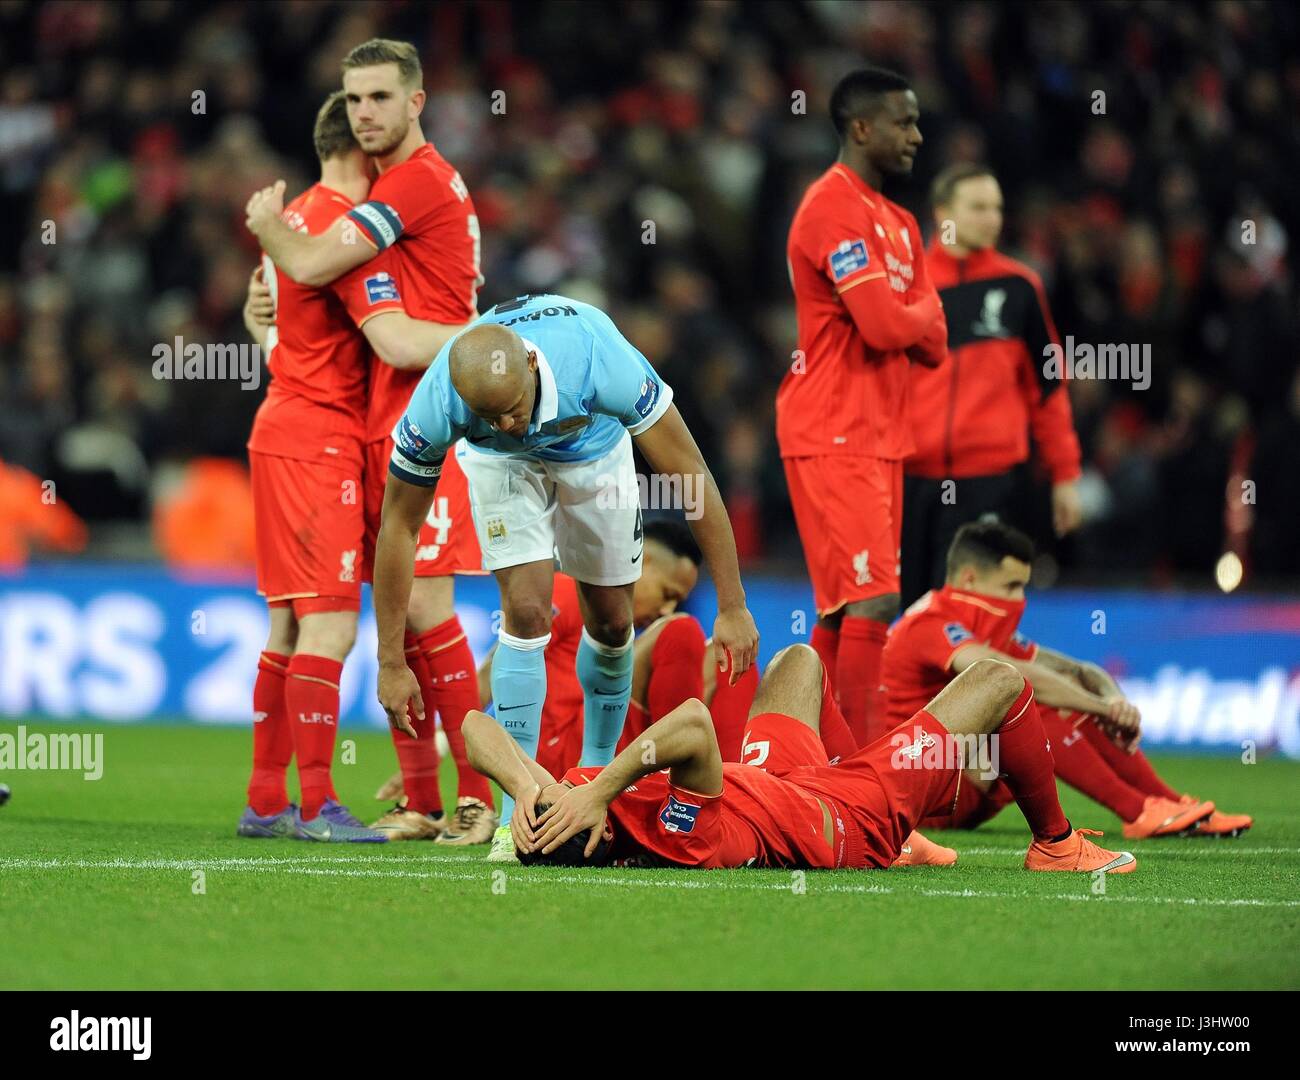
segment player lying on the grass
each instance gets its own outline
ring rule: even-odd
[[[510,827],[522,861],[564,865],[649,864],[694,867],[885,868],[896,862],[914,825],[928,813],[951,802],[964,782],[952,752],[973,736],[996,735],[1000,766],[1034,835],[1024,863],[1031,870],[1127,873],[1137,866],[1131,853],[1104,850],[1086,837],[1099,833],[1074,829],[1061,811],[1045,737],[1031,688],[1013,667],[993,660],[974,664],[906,723],[832,767],[818,730],[824,717],[837,714],[821,662],[810,646],[794,645],[777,654],[761,681],[747,729],[746,744],[755,748],[754,764],[723,763],[708,710],[699,700],[688,701],[652,725],[608,766],[572,769],[559,782],[514,743],[486,713],[470,712],[464,726],[471,763],[516,797]]]
[[[466,475],[485,568],[494,572],[501,590],[503,617],[492,680],[501,723],[534,751],[546,692],[544,651],[550,632],[555,565],[579,581],[584,630],[576,664],[584,692],[584,760],[608,762],[623,727],[632,673],[632,585],[641,574],[642,528],[633,439],[652,469],[700,492],[700,516],[691,523],[720,596],[714,635],[728,656],[733,679],[751,666],[759,634],[745,603],[731,527],[715,482],[672,399],[672,391],[601,310],[559,295],[529,295],[499,304],[444,347],[417,388],[397,429],[375,559],[374,601],[379,641],[379,697],[392,725],[407,731],[407,702],[418,699],[418,685],[405,663],[399,621],[410,594],[416,536],[429,508],[444,457],[452,446]],[[488,858],[514,860],[508,829],[500,829]]]
[[[718,679],[716,653],[696,618],[676,610],[697,585],[702,556],[687,527],[679,521],[660,519],[644,523],[643,573],[633,587],[633,622],[637,633],[628,714],[616,753],[652,723],[692,696],[710,704],[724,760],[739,761],[744,724],[758,683],[757,667],[751,667],[733,686],[727,678]],[[575,665],[583,627],[576,581],[558,572],[554,580],[551,633],[545,652],[547,687],[536,759],[549,772],[557,776],[580,764],[583,742],[583,696]],[[486,710],[492,702],[491,675],[495,646],[478,667],[479,706]],[[375,795],[379,800],[404,799],[403,774],[399,772],[390,777]],[[471,840],[443,833],[435,842],[458,845],[490,839],[490,834]]]
[[[1033,543],[1020,532],[993,519],[962,525],[948,551],[946,586],[923,596],[890,631],[882,671],[892,723],[900,722],[964,670],[985,659],[998,659],[1013,665],[1034,687],[1058,778],[1115,812],[1124,822],[1123,833],[1128,839],[1183,834],[1238,835],[1253,824],[1250,816],[1219,814],[1212,802],[1176,792],[1162,781],[1136,743],[1141,730],[1139,713],[1104,669],[1031,643],[1016,631],[1023,612],[1033,553]],[[924,825],[939,828],[974,828],[1013,800],[1004,782],[971,776],[955,803],[926,818]]]

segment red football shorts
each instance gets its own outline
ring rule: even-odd
[[[945,752],[947,731],[933,716],[922,710],[875,742],[830,768],[792,769],[785,777],[792,782],[834,798],[854,818],[864,834],[868,865],[885,868],[896,860],[906,839],[928,814],[951,807],[956,793],[958,770],[935,765]]]
[[[249,451],[254,508],[258,591],[274,606],[292,605],[297,615],[322,611],[359,610],[364,527],[360,477],[349,468]]]
[[[933,829],[973,829],[991,818],[1015,800],[1013,794],[1003,781],[996,779],[986,792],[966,776],[962,776],[954,797],[948,805],[937,808],[921,820],[921,827]]]
[[[818,733],[806,724],[791,716],[779,713],[763,713],[750,718],[745,726],[741,752],[741,763],[762,769],[776,776],[784,776],[794,769],[804,766],[829,766],[829,760]]]
[[[903,475],[902,462],[863,456],[828,456],[783,458],[789,492],[819,615],[827,615],[850,603],[899,592]]]
[[[448,452],[428,516],[420,531],[414,573],[416,577],[435,577],[458,573],[483,573],[481,556],[473,521],[466,478],[453,453]],[[381,521],[384,491],[393,444],[391,439],[368,443],[364,449],[364,524],[364,580],[371,581],[374,549]]]

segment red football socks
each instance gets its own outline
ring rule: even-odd
[[[438,781],[440,760],[436,745],[436,692],[432,678],[415,636],[407,632],[405,653],[407,665],[415,675],[420,688],[425,715],[422,720],[408,713],[418,737],[413,739],[407,732],[392,727],[391,733],[403,779],[403,789],[407,798],[406,809],[425,814],[436,813],[442,810],[441,794]]]
[[[462,728],[466,714],[481,707],[474,659],[458,617],[454,616],[419,635],[417,640],[427,666],[435,704],[457,770],[459,798],[472,797],[492,808],[493,802],[490,780],[470,767]]]
[[[302,796],[302,818],[309,820],[317,816],[326,800],[336,798],[331,777],[331,767],[336,738],[339,706],[339,683],[343,666],[341,661],[307,654],[296,654],[289,661],[284,693],[285,708],[292,728]]]
[[[836,679],[837,661],[840,637],[838,629],[818,621],[814,624],[809,643],[821,659],[833,689],[837,687]]]
[[[836,701],[828,673],[824,671],[821,707],[819,719],[819,735],[828,757],[832,762],[846,758],[856,752],[858,747]]]
[[[841,622],[834,680],[840,707],[857,746],[865,747],[887,732],[887,714],[884,697],[880,690],[881,655],[886,641],[887,625],[868,618],[846,615]]]
[[[714,695],[709,706],[723,762],[737,762],[741,760],[743,738],[750,711],[760,680],[757,663],[744,673],[733,687],[730,683],[730,672],[718,672]]]
[[[1053,759],[1030,685],[1026,683],[1021,693],[1006,714],[997,730],[999,767],[1035,837],[1041,840],[1058,840],[1068,836],[1071,827],[1060,806],[1057,792]]]
[[[1160,778],[1141,749],[1130,753],[1115,744],[1095,721],[1089,718],[1080,726],[1085,738],[1121,779],[1134,788],[1148,796],[1152,795],[1177,801],[1182,797]]]
[[[248,804],[257,815],[269,816],[283,811],[289,804],[286,782],[286,774],[294,750],[293,735],[285,707],[285,689],[286,671],[290,658],[286,655],[264,651],[259,658],[257,675],[253,691],[254,726],[253,731],[253,767],[248,789]]]
[[[646,694],[646,706],[653,723],[690,698],[703,699],[703,669],[706,640],[702,627],[692,616],[671,619],[662,628],[651,652],[651,672]],[[730,672],[718,672],[719,683],[730,679]]]
[[[1057,708],[1044,708],[1039,711],[1044,730],[1049,740],[1056,773],[1059,778],[1083,794],[1111,810],[1127,822],[1135,821],[1143,812],[1145,794],[1124,781],[1098,752],[1085,736],[1083,728],[1096,726],[1086,717],[1076,726],[1080,713],[1067,713],[1063,716]]]

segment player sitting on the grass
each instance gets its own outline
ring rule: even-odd
[[[1218,813],[1213,803],[1176,792],[1162,781],[1138,746],[1140,716],[1109,674],[1099,667],[1034,644],[1018,633],[1033,556],[1033,543],[1020,532],[993,519],[962,525],[947,552],[947,585],[920,598],[891,630],[883,658],[882,677],[887,690],[891,723],[902,721],[957,675],[982,660],[997,659],[1012,664],[1034,686],[1058,778],[1116,813],[1124,822],[1123,833],[1128,839],[1183,834],[1237,835],[1252,825],[1251,817]],[[973,829],[1013,800],[1004,782],[970,775],[956,802],[924,820],[927,827]]]
[[[811,647],[796,644],[780,652],[766,671],[745,736],[763,766],[722,762],[708,709],[698,700],[688,701],[654,724],[608,766],[572,769],[559,782],[518,747],[490,716],[471,711],[464,726],[470,761],[517,800],[510,827],[522,861],[567,865],[622,863],[696,867],[883,868],[895,863],[914,824],[932,810],[949,804],[964,782],[962,771],[950,764],[952,746],[981,735],[996,734],[1000,765],[1034,834],[1024,865],[1031,870],[1124,873],[1137,866],[1132,854],[1102,849],[1069,824],[1060,807],[1045,736],[1029,684],[1009,665],[990,660],[972,666],[904,724],[833,767],[818,732],[822,716],[839,713],[827,694],[825,669]]]

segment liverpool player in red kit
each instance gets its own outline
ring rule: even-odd
[[[1212,803],[1173,791],[1160,777],[1136,745],[1140,716],[1108,673],[1099,667],[1032,644],[1016,632],[1023,611],[1034,546],[1026,536],[995,520],[962,525],[949,549],[947,585],[920,599],[891,630],[884,655],[883,676],[888,693],[890,722],[902,722],[965,669],[990,658],[1013,664],[1034,687],[1058,778],[1115,812],[1124,822],[1124,837],[1135,838],[1183,834],[1236,835],[1252,825],[1249,816],[1220,814]],[[1012,800],[1005,783],[971,773],[954,802],[924,821],[937,828],[970,828],[982,823]]]
[[[914,216],[880,194],[885,177],[908,175],[922,141],[916,96],[901,75],[868,68],[846,76],[833,91],[829,110],[841,141],[840,159],[809,187],[796,213],[788,237],[788,259],[798,317],[798,353],[776,396],[777,436],[818,615],[811,642],[827,666],[847,721],[860,746],[884,732],[884,710],[879,698],[879,664],[888,625],[898,612],[903,461],[913,448],[907,402],[909,363],[938,364],[945,354],[946,328],[941,302],[927,275],[920,231]]]
[[[374,550],[393,431],[421,374],[444,342],[476,316],[480,250],[478,219],[462,177],[425,141],[418,119],[425,100],[418,54],[408,43],[376,39],[354,48],[343,61],[344,87],[353,134],[380,172],[368,199],[321,236],[300,236],[279,227],[274,212],[281,185],[260,192],[250,201],[249,224],[275,262],[296,280],[319,286],[390,252],[408,314],[442,331],[441,337],[395,334],[376,344],[377,361],[371,367],[365,438],[365,515],[367,556]],[[434,715],[439,714],[459,772],[458,808],[445,839],[463,843],[485,840],[494,828],[489,784],[468,767],[460,734],[463,713],[477,704],[472,656],[455,611],[452,573],[481,571],[464,480],[454,465],[444,476],[419,543],[420,553],[408,616],[407,660],[420,682],[426,717],[414,738],[393,732],[408,800],[375,823],[396,838],[442,837],[441,799],[437,782]]]
[[[275,308],[276,326],[261,325],[246,311],[247,328],[267,351],[272,380],[248,441],[254,494],[258,583],[270,606],[271,632],[259,662],[254,692],[254,767],[239,835],[258,837],[287,835],[326,840],[383,841],[384,834],[365,829],[338,803],[330,775],[339,707],[339,683],[343,662],[356,637],[363,527],[360,497],[369,348],[354,326],[375,313],[401,309],[388,289],[373,289],[365,273],[344,274],[326,292],[302,287],[265,259],[259,271]],[[366,160],[350,133],[342,94],[335,94],[321,107],[313,138],[321,165],[321,181],[292,201],[283,213],[288,228],[320,234],[366,195],[370,183]],[[295,811],[286,794],[286,769],[296,751],[303,804]]]
[[[794,645],[778,654],[765,673],[748,723],[747,742],[763,748],[763,765],[722,763],[708,710],[699,700],[688,701],[648,728],[641,742],[622,751],[608,767],[571,769],[560,782],[540,767],[485,713],[472,712],[464,724],[471,760],[516,798],[511,827],[522,860],[589,866],[614,861],[701,868],[764,866],[819,868],[886,868],[896,861],[914,824],[933,808],[947,803],[961,784],[962,772],[924,761],[925,752],[953,737],[998,733],[1001,765],[1034,834],[1024,865],[1033,870],[1125,873],[1137,867],[1132,854],[1103,850],[1067,822],[1057,801],[1050,757],[1030,688],[1010,666],[991,661],[976,665],[886,738],[832,767],[818,733],[822,718],[836,709],[821,661],[808,645]]]

